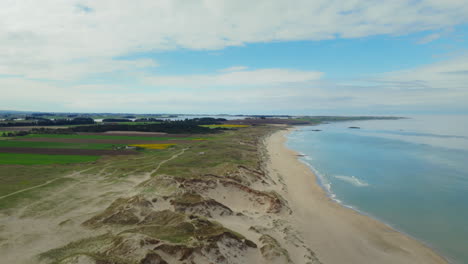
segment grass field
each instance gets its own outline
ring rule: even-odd
[[[27,154],[5,153],[0,153],[0,165],[6,165],[4,164],[13,165],[11,164],[20,165],[39,165],[60,164],[79,163],[90,162],[95,161],[101,157],[97,156],[72,155],[53,155],[31,154]]]
[[[66,134],[32,134],[22,137],[23,138],[68,138],[75,139],[73,138],[80,139],[104,139],[127,140],[146,140],[150,141],[167,140],[190,140],[194,138],[186,137],[187,138],[179,137],[158,137],[136,136],[125,136],[103,135],[86,135]]]
[[[250,126],[248,125],[243,125],[227,124],[221,124],[217,125],[199,125],[203,127],[214,128],[245,128]]]
[[[54,148],[77,149],[113,149],[116,147],[123,146],[125,145],[105,144],[89,144],[73,143],[51,142],[33,142],[21,141],[9,140],[0,141],[0,147],[11,147],[34,148]]]
[[[122,125],[140,125],[155,124],[159,124],[162,122],[117,122],[117,124]]]
[[[139,147],[147,149],[165,149],[169,147],[176,145],[174,144],[133,144],[129,146]]]
[[[115,149],[131,144],[136,144],[135,146],[144,148],[148,150],[163,150],[177,143],[189,144],[188,140],[193,141],[206,140],[205,138],[185,137],[161,137],[156,135],[155,137],[132,135],[104,135],[56,134],[31,134],[25,136],[12,138],[0,137],[0,147],[6,153],[0,153],[0,165],[34,165],[57,164],[65,164],[95,161],[103,155],[119,155],[118,153],[102,154],[96,151],[120,151]],[[96,152],[88,153],[83,150],[95,150]],[[65,142],[68,140],[74,140],[80,142]],[[43,149],[49,149],[52,151],[46,151]],[[71,153],[70,150],[77,150]],[[27,141],[28,137],[31,141]],[[139,140],[144,142],[138,142]]]

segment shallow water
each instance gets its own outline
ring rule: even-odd
[[[288,147],[307,155],[301,159],[311,167],[319,177],[319,182],[336,201],[383,221],[395,228],[425,242],[455,263],[468,263],[468,116],[415,116],[410,119],[394,120],[376,120],[333,123],[310,127],[301,127],[288,136]],[[350,129],[349,126],[356,126],[362,129]],[[322,129],[317,133],[311,129]]]

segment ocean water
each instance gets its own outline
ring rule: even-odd
[[[468,263],[468,116],[413,116],[409,119],[393,120],[380,120],[341,122],[312,126],[302,127],[288,135],[288,147],[306,155],[301,158],[317,174],[319,183],[337,202],[382,221],[396,229],[424,242],[454,263]],[[356,126],[362,129],[350,129],[349,126]],[[320,128],[319,132],[311,131]]]

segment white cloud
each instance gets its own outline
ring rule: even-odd
[[[233,66],[231,67],[219,70],[219,72],[230,72],[241,71],[246,70],[249,68],[245,66]]]
[[[114,58],[138,52],[183,49],[213,50],[259,42],[345,38],[356,38],[382,34],[399,35],[428,30],[440,30],[425,37],[422,42],[432,41],[455,25],[468,22],[468,0],[423,0],[417,1],[395,0],[295,0],[259,0],[255,1],[239,0],[133,0],[68,0],[4,0],[0,13],[0,74],[18,76],[30,79],[68,80],[68,87],[20,78],[0,78],[1,108],[24,109],[34,106],[39,110],[102,111],[179,112],[183,111],[202,112],[212,109],[220,111],[266,111],[273,107],[279,111],[343,108],[354,109],[375,105],[386,107],[466,107],[468,75],[468,57],[464,56],[418,68],[384,74],[371,79],[343,83],[323,80],[321,72],[277,68],[269,69],[252,69],[238,65],[209,74],[195,75],[150,76],[141,74],[145,88],[93,84],[89,85],[73,85],[73,81],[95,73],[138,71],[157,66],[157,62],[149,59],[119,60]]]
[[[147,79],[153,84],[148,87],[127,87],[123,85],[77,85],[63,89],[55,85],[41,82],[24,80],[17,78],[0,78],[0,87],[2,87],[2,108],[13,109],[27,109],[32,104],[41,108],[30,110],[58,111],[103,111],[126,112],[176,112],[205,113],[210,112],[247,113],[299,113],[303,114],[330,113],[338,114],[361,113],[371,114],[377,111],[429,111],[435,109],[442,111],[466,110],[466,98],[468,98],[468,60],[465,55],[445,61],[403,71],[387,73],[363,80],[336,81],[319,79],[321,72],[302,72],[286,69],[273,69],[243,70],[231,72],[219,72],[209,75],[162,76]]]
[[[96,62],[135,52],[183,48],[192,49],[221,49],[228,46],[257,42],[300,40],[320,40],[338,37],[353,38],[382,34],[390,34],[397,35],[426,30],[445,28],[468,21],[468,5],[466,0],[425,0],[417,1],[395,0],[352,0],[348,1],[336,0],[298,0],[293,2],[285,0],[259,0],[255,1],[239,0],[226,1],[218,0],[136,0],[132,1],[120,0],[109,1],[73,0],[68,1],[56,0],[3,0],[0,12],[0,63],[2,73],[23,75],[27,73],[45,78],[56,79],[59,75],[82,76],[74,71],[83,72],[83,67],[74,65],[73,61],[83,59]],[[113,71],[112,64],[107,64],[102,67],[94,67],[101,71]]]
[[[4,64],[0,63],[0,74],[9,75],[19,75],[25,78],[34,79],[43,79],[58,80],[73,81],[92,74],[113,72],[118,71],[132,71],[144,68],[159,66],[156,62],[150,59],[126,60],[115,60],[103,58],[98,58],[94,59],[86,59],[74,61],[52,61],[48,62],[44,61],[31,61],[26,60],[17,62],[14,58],[9,63],[3,60]]]
[[[382,76],[379,80],[384,81],[404,84],[413,89],[418,88],[422,89],[427,88],[448,90],[449,89],[455,89],[468,90],[468,54],[464,54],[444,61],[442,61],[418,68],[388,73]]]
[[[302,71],[286,69],[257,69],[259,70],[243,71],[229,71],[218,74],[208,75],[191,75],[169,76],[157,76],[147,77],[143,80],[148,84],[161,87],[184,87],[188,88],[193,87],[206,87],[229,86],[239,87],[240,86],[257,86],[274,85],[290,83],[299,83],[316,80],[320,79],[323,73],[314,71]]]
[[[438,39],[441,37],[441,34],[437,33],[433,33],[435,34],[430,34],[420,39],[417,43],[420,44],[426,44]]]

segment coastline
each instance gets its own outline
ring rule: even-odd
[[[298,159],[298,153],[286,147],[286,135],[294,129],[292,128],[275,132],[266,139],[265,144],[269,157],[267,164],[268,171],[272,178],[277,179],[283,183],[283,194],[292,210],[290,220],[301,234],[305,241],[323,263],[437,263],[449,263],[444,258],[422,243],[390,227],[384,223],[342,205],[331,199],[328,194],[319,184],[316,176],[310,168]]]

